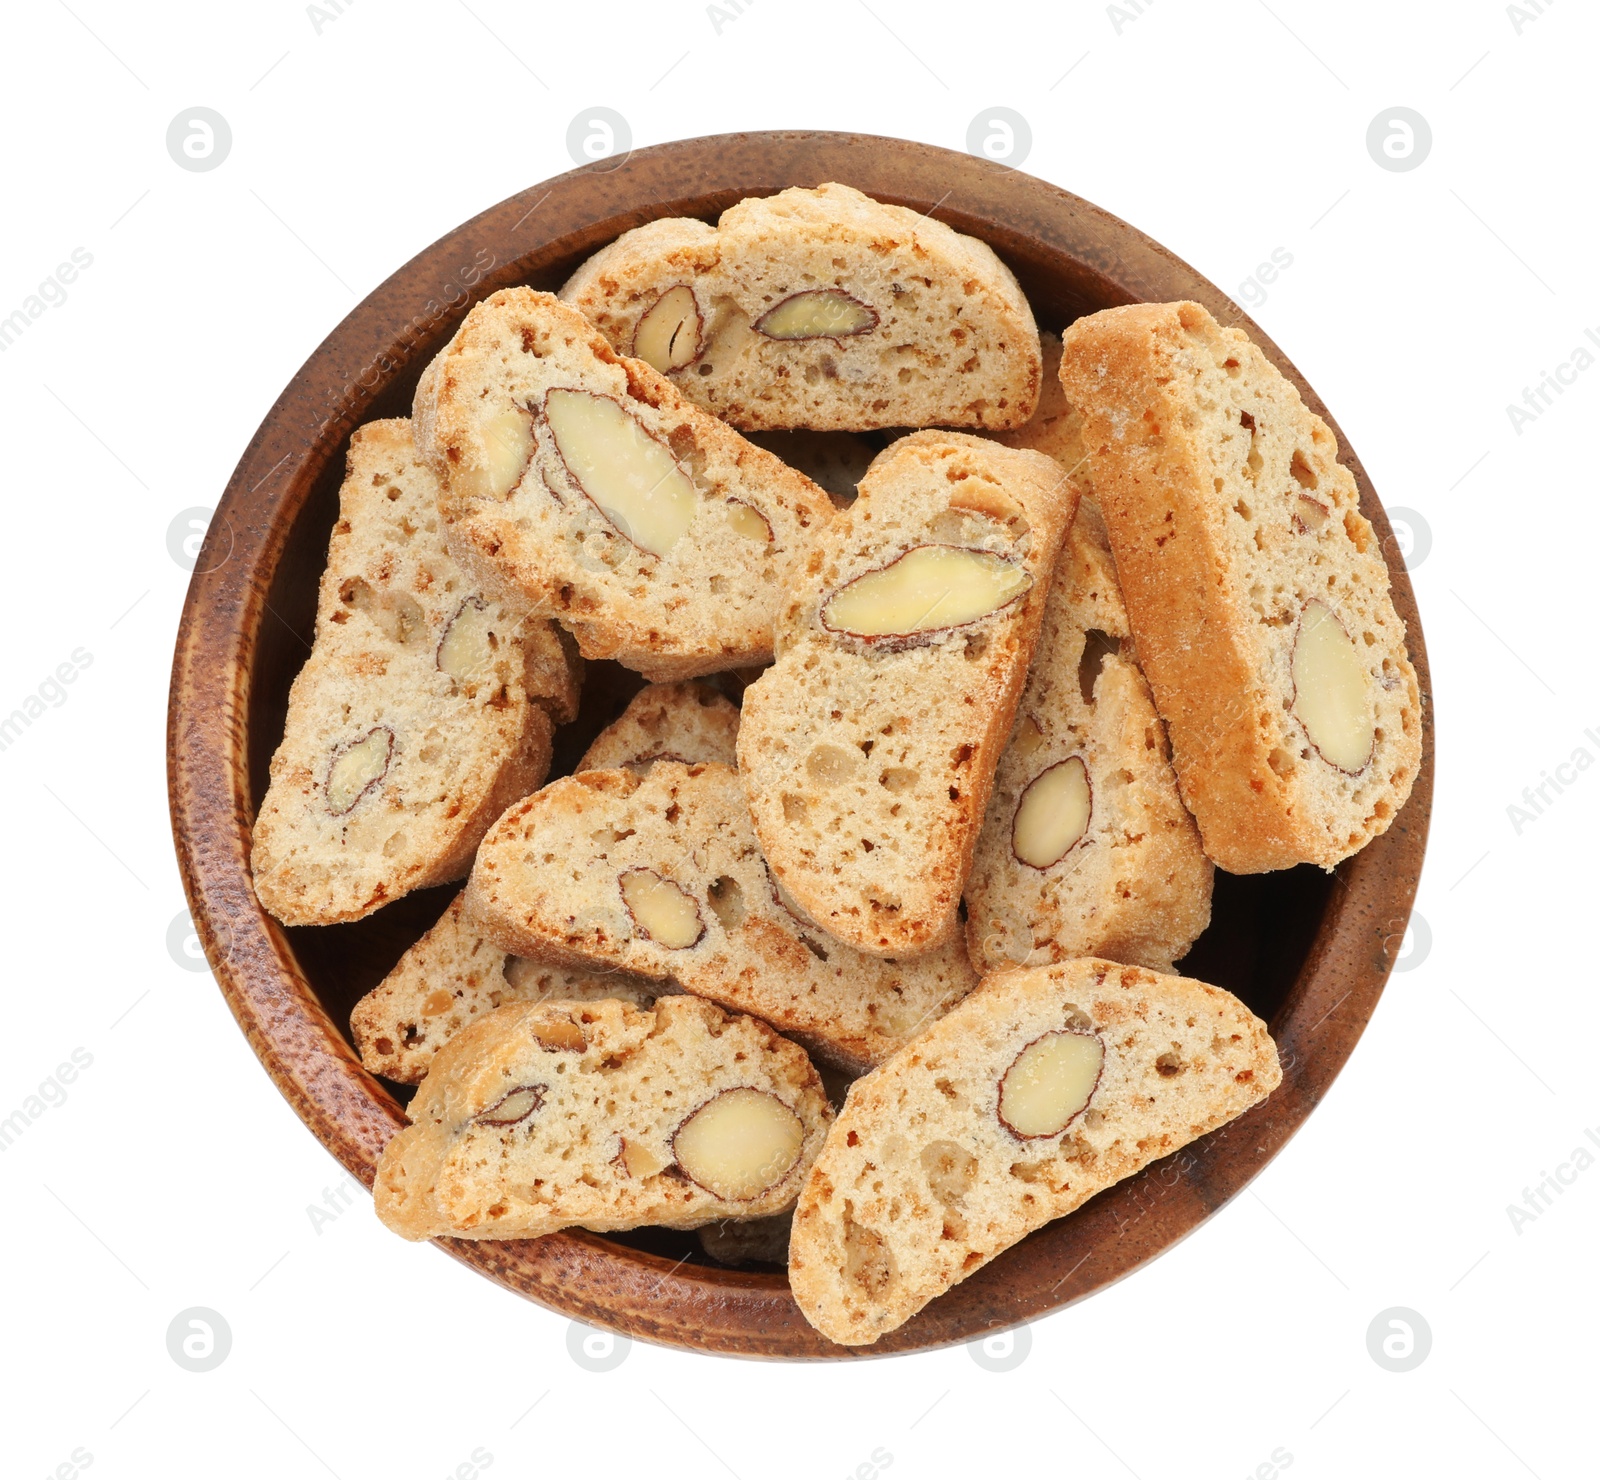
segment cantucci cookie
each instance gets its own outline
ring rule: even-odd
[[[407,1238],[535,1238],[573,1225],[606,1232],[648,1225],[688,1229],[723,1218],[772,1214],[791,1205],[832,1119],[832,1109],[805,1052],[753,1018],[725,1013],[711,1003],[687,996],[665,998],[647,1010],[619,1001],[511,1004],[478,1021],[441,1050],[408,1109],[412,1124],[392,1138],[380,1159],[374,1189],[375,1210],[387,1227]]]
[[[757,1015],[834,1064],[855,1072],[882,1060],[957,1002],[977,981],[959,939],[913,959],[891,959],[850,950],[819,929],[776,886],[761,855],[736,771],[723,765],[691,766],[658,759],[643,776],[628,770],[588,771],[556,781],[507,812],[484,840],[467,890],[468,908],[505,950],[585,969],[621,969]]]
[[[735,765],[735,742],[740,719],[739,708],[706,683],[650,684],[635,694],[620,717],[596,737],[577,766],[577,770],[603,770],[645,766],[660,758],[688,764],[714,762]]]
[[[647,1007],[664,988],[621,972],[576,971],[514,956],[495,945],[465,911],[459,894],[432,928],[409,949],[385,979],[359,1000],[351,1014],[351,1030],[364,1066],[373,1073],[401,1083],[420,1083],[437,1051],[474,1021],[504,1004],[521,1001],[622,999]]]
[[[667,374],[695,401],[740,428],[843,430],[912,426],[1012,427],[1023,424],[1035,408],[1040,382],[1039,342],[1032,312],[1014,276],[987,245],[907,208],[881,204],[848,186],[832,183],[744,200],[724,213],[715,228],[694,219],[662,219],[630,231],[585,263],[562,289],[562,297],[593,319],[614,347]]]
[[[1239,1115],[1274,1090],[1281,1078],[1275,1047],[1265,1025],[1227,991],[1192,980],[1090,959],[995,974],[956,1009],[880,1068],[855,1083],[801,1192],[790,1241],[789,1284],[804,1315],[826,1337],[845,1346],[871,1344],[1029,1233],[1156,1160]]]
[[[1090,955],[1169,971],[1209,923],[1213,871],[1192,820],[1179,798],[1164,731],[1134,657],[1116,575],[1098,509],[1083,500],[1056,568],[1038,645],[1008,746],[1002,756],[965,891],[967,947],[979,972]]]
[[[361,999],[352,1012],[351,1029],[364,1064],[371,1072],[411,1084],[421,1080],[434,1053],[476,1017],[511,1001],[618,997],[646,1007],[667,987],[617,970],[573,970],[509,954],[489,940],[458,896],[436,923],[403,957],[386,979]],[[618,720],[599,734],[578,763],[577,770],[645,767],[662,757],[689,763],[733,760],[739,710],[728,700],[702,683],[647,686],[636,694]]]
[[[584,317],[549,294],[518,288],[500,291],[476,306],[423,376],[415,397],[416,441],[441,478],[440,506],[453,552],[483,579],[565,625],[586,657],[613,659],[662,682],[765,661],[771,652],[772,624],[788,566],[832,515],[831,501],[814,484],[692,404],[645,363],[619,358]]]
[[[1123,306],[1080,319],[1065,334],[1061,377],[1067,399],[1082,411],[1093,484],[1107,523],[1140,660],[1168,729],[1181,790],[1213,861],[1233,873],[1253,873],[1310,861],[1329,869],[1387,829],[1409,795],[1421,755],[1421,699],[1380,551],[1331,431],[1241,330],[1222,328],[1196,303]]]
[[[957,433],[921,432],[896,441],[871,465],[855,504],[838,515],[801,569],[779,619],[777,663],[744,693],[738,758],[757,835],[775,875],[819,926],[859,950],[892,954],[925,951],[952,929],[997,761],[1030,663],[1058,550],[1075,511],[1078,493],[1051,458]]]
[[[509,804],[541,784],[549,765],[553,722],[574,717],[579,671],[554,625],[494,598],[446,552],[436,501],[439,486],[414,449],[408,421],[373,422],[354,433],[319,598],[313,650],[291,688],[284,736],[271,762],[270,783],[253,830],[252,867],[258,899],[286,925],[324,924],[357,919],[409,891],[464,876],[482,833]]]

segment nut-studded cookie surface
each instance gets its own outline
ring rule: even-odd
[[[510,810],[484,840],[467,890],[467,907],[505,950],[589,969],[618,969],[678,986],[735,1010],[756,1014],[834,1065],[856,1072],[882,1060],[957,1002],[977,981],[959,937],[912,959],[890,958],[853,951],[819,928],[770,875],[751,826],[737,772],[723,765],[692,766],[657,759],[643,776],[630,771],[588,771],[555,782]]]
[[[1213,869],[1177,790],[1165,733],[1136,660],[1118,583],[1098,508],[1087,498],[1081,504],[1054,574],[1041,635],[1011,735],[1000,763],[965,892],[967,946],[979,971],[1093,955],[1169,971],[1209,923]]]
[[[595,321],[617,351],[646,360],[700,404],[739,428],[840,430],[940,426],[991,428],[1019,426],[1033,413],[1040,386],[1039,342],[1033,316],[1014,275],[987,245],[925,214],[875,201],[849,186],[833,183],[743,201],[726,211],[715,228],[696,220],[668,217],[626,233],[577,270],[561,295]]]
[[[641,360],[621,358],[581,314],[550,295],[521,288],[502,290],[476,306],[421,378],[414,402],[417,442],[443,483],[440,504],[451,548],[481,579],[563,623],[587,657],[615,659],[659,682],[767,661],[771,653],[772,625],[787,571],[834,512],[829,498],[817,486],[686,399],[676,387]]]
[[[922,432],[898,440],[875,460],[853,505],[837,517],[797,575],[779,622],[778,662],[744,693],[738,760],[754,824],[774,873],[818,925],[858,950],[894,954],[927,950],[951,932],[998,759],[1031,661],[1059,548],[1076,507],[1078,492],[1050,457],[958,433]]]
[[[540,784],[548,770],[553,722],[573,717],[580,670],[554,625],[492,595],[447,553],[437,507],[438,483],[414,449],[408,421],[371,423],[354,433],[319,598],[313,650],[291,689],[284,735],[271,763],[270,784],[254,827],[251,868],[262,905],[288,925],[323,924],[356,919],[413,890],[465,875],[480,837],[505,807]]]
[[[820,1081],[803,1051],[755,1019],[726,1013],[710,1003],[686,996],[661,999],[652,1010],[613,1000],[590,1003],[526,1003],[502,1007],[470,1027],[439,1052],[409,1109],[412,1123],[384,1148],[374,1188],[375,1210],[386,1225],[408,1239],[535,1237],[575,1225],[603,1232],[649,1225],[688,1229],[719,1219],[773,1214],[791,1205],[833,1115]]]
[[[1199,982],[1090,958],[990,976],[966,1001],[881,1067],[855,1083],[800,1196],[790,1241],[789,1282],[803,1313],[826,1337],[845,1345],[871,1344],[1032,1231],[1159,1158],[1236,1117],[1272,1091],[1281,1078],[1275,1047],[1264,1024],[1227,991]]]

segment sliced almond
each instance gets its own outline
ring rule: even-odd
[[[884,566],[856,578],[829,597],[822,609],[822,624],[830,630],[869,639],[908,636],[967,625],[1000,610],[1027,592],[1033,583],[1030,574],[1017,563],[990,552],[949,545],[924,545],[911,549]]]
[[[474,596],[466,599],[446,627],[436,653],[437,668],[461,682],[481,680],[492,675],[498,640],[493,631],[494,621],[487,603],[482,598]]]
[[[1025,788],[1013,819],[1012,849],[1019,862],[1037,869],[1048,869],[1066,855],[1087,833],[1092,806],[1092,792],[1083,758],[1076,756],[1046,768]]]
[[[1011,742],[1012,748],[1019,757],[1025,760],[1037,753],[1044,743],[1043,733],[1037,722],[1030,716],[1026,716],[1017,723]]]
[[[1028,1139],[1058,1135],[1087,1107],[1099,1082],[1104,1062],[1104,1048],[1098,1036],[1065,1030],[1046,1033],[1024,1047],[1003,1077],[999,1088],[998,1119],[1018,1138]]]
[[[333,816],[348,815],[370,790],[380,783],[390,764],[394,743],[394,733],[386,726],[379,726],[337,750],[331,762],[325,788],[326,803]]]
[[[502,1127],[516,1124],[541,1108],[549,1088],[546,1084],[517,1086],[506,1093],[475,1117],[475,1123],[487,1126]]]
[[[623,873],[619,882],[623,898],[639,932],[667,949],[684,949],[694,946],[704,934],[705,927],[694,899],[677,884],[648,869],[636,868]]]
[[[804,1126],[799,1116],[772,1093],[751,1088],[738,1088],[722,1092],[702,1106],[680,1125],[672,1141],[676,1162],[688,1177],[717,1197],[731,1201],[750,1201],[785,1178],[799,1160],[804,1140]]]
[[[568,1051],[583,1052],[587,1047],[587,1039],[581,1027],[569,1019],[561,1019],[539,1024],[530,1029],[532,1035],[545,1049],[562,1052]]]
[[[624,1137],[619,1137],[620,1148],[613,1160],[625,1176],[641,1180],[657,1174],[670,1164],[670,1159],[637,1141],[631,1141]]]
[[[658,557],[667,555],[691,525],[698,502],[698,491],[667,448],[613,397],[559,387],[546,393],[544,413],[569,474],[612,525],[637,547]]]
[[[1311,600],[1304,607],[1296,637],[1291,664],[1294,691],[1293,710],[1318,754],[1330,764],[1352,774],[1366,767],[1374,747],[1376,727],[1370,677],[1355,644],[1335,614],[1321,601]]]
[[[740,500],[730,499],[727,504],[727,520],[734,533],[746,539],[760,543],[770,543],[773,537],[770,523],[758,510]]]
[[[874,310],[849,294],[833,289],[820,289],[801,292],[783,300],[761,316],[753,326],[755,331],[771,339],[788,340],[847,337],[866,332],[876,326],[879,317]]]
[[[519,482],[532,456],[534,444],[531,417],[523,408],[510,407],[490,417],[482,426],[485,462],[480,475],[480,484],[486,494],[495,498],[505,498]]]
[[[635,330],[633,354],[664,374],[691,364],[698,355],[701,332],[701,319],[693,292],[686,285],[678,285],[665,291],[640,319]]]

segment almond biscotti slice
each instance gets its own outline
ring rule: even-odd
[[[380,1159],[374,1189],[375,1209],[386,1226],[412,1241],[441,1236],[481,1239],[536,1237],[572,1226],[607,1232],[649,1225],[688,1229],[723,1218],[772,1214],[790,1206],[832,1120],[832,1108],[805,1053],[761,1022],[683,995],[641,1010],[621,1001],[514,1004],[483,1017],[439,1052],[408,1110],[412,1123],[389,1142]]]
[[[548,771],[553,723],[575,715],[580,668],[554,625],[492,596],[447,553],[437,508],[438,484],[413,447],[408,421],[374,422],[354,432],[319,597],[313,650],[291,688],[284,736],[271,762],[270,781],[253,833],[252,868],[259,901],[286,925],[324,924],[358,919],[404,893],[464,876],[483,833],[504,808],[539,785]]]
[[[1092,955],[1163,970],[1184,955],[1209,922],[1213,872],[1192,819],[1179,798],[1164,731],[1134,657],[1120,590],[1098,509],[1084,499],[1055,570],[1039,641],[1009,743],[1001,758],[965,892],[967,947],[979,972]]]
[[[1421,760],[1420,692],[1373,529],[1359,511],[1357,487],[1326,424],[1304,406],[1297,390],[1238,329],[1224,329],[1199,305],[1186,302],[1119,307],[1079,320],[1065,334],[1061,378],[1068,400],[1081,410],[1093,484],[1107,523],[1140,660],[1168,729],[1181,790],[1213,861],[1233,873],[1254,873],[1310,861],[1329,869],[1387,829],[1408,797]]]
[[[735,743],[740,720],[739,707],[705,683],[649,684],[635,695],[620,716],[594,739],[577,766],[577,770],[603,770],[646,766],[660,758],[688,764],[716,762],[735,765]]]
[[[420,1082],[435,1052],[478,1016],[508,1002],[555,999],[593,1000],[615,996],[646,1007],[667,987],[614,969],[574,970],[509,954],[489,940],[458,895],[434,926],[408,950],[391,973],[356,1004],[350,1026],[364,1065],[372,1072],[400,1082]],[[649,767],[656,759],[669,758],[686,764],[717,761],[732,765],[739,714],[736,706],[705,684],[649,685],[637,693],[618,720],[598,735],[578,763],[577,770]]]
[[[1232,1120],[1273,1091],[1282,1075],[1267,1027],[1229,993],[1201,982],[1091,958],[993,974],[961,1005],[853,1088],[802,1190],[790,1240],[789,1283],[804,1316],[829,1339],[845,1345],[871,1344],[1031,1232],[1172,1151]]]
[[[1039,345],[1033,314],[1014,276],[987,245],[907,208],[882,204],[850,187],[833,183],[743,201],[724,212],[716,228],[694,220],[663,218],[629,232],[583,264],[560,295],[592,318],[618,352],[643,358],[701,405],[740,429],[859,430],[908,426],[1014,427],[1029,419],[1040,391]]]
[[[753,832],[737,772],[723,765],[689,766],[657,759],[643,775],[628,770],[586,771],[554,782],[508,811],[484,840],[467,890],[467,908],[504,950],[585,969],[620,969],[756,1015],[804,1044],[820,1058],[855,1073],[879,1062],[958,1001],[977,981],[959,939],[913,959],[891,959],[852,951],[818,929],[772,880]]]
[[[437,922],[405,954],[385,979],[360,999],[351,1013],[351,1032],[365,1068],[399,1083],[420,1083],[437,1052],[474,1021],[507,1003],[552,1000],[590,1001],[616,997],[647,1008],[664,987],[618,971],[577,971],[506,954],[465,911],[463,897],[458,894]]]
[[[452,551],[483,580],[565,625],[586,657],[614,659],[658,681],[674,680],[768,660],[773,622],[788,567],[833,514],[832,503],[813,483],[685,399],[674,386],[641,361],[619,358],[585,317],[548,294],[518,288],[500,291],[475,307],[423,376],[415,396],[415,439],[441,478],[440,506]]]
[[[754,825],[773,872],[816,923],[857,950],[904,955],[931,948],[951,932],[994,773],[1031,660],[1059,547],[1075,511],[1078,492],[1049,457],[958,433],[922,432],[900,439],[874,461],[855,504],[838,515],[801,569],[779,619],[777,663],[744,693],[738,752]]]

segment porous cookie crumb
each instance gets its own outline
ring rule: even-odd
[[[768,660],[773,618],[788,569],[834,512],[829,498],[807,479],[701,410],[644,362],[620,358],[583,316],[547,293],[506,289],[478,304],[421,377],[414,404],[417,445],[441,479],[440,507],[452,552],[485,581],[563,623],[586,657],[614,659],[660,682]]]
[[[716,228],[693,219],[663,218],[626,233],[581,266],[560,294],[592,319],[619,353],[645,358],[699,404],[742,429],[804,428],[829,430],[940,426],[992,428],[1020,426],[1033,412],[1040,386],[1038,335],[1031,310],[1013,274],[987,245],[919,212],[875,201],[849,186],[833,183],[743,201],[724,212]]]
[[[503,949],[585,969],[622,969],[757,1015],[848,1072],[879,1062],[959,1000],[977,981],[959,937],[915,958],[889,958],[853,951],[819,928],[770,875],[753,833],[737,773],[724,765],[692,766],[657,759],[643,776],[627,770],[586,772],[554,782],[506,814],[483,842],[468,889],[468,908]]]
[[[357,919],[412,890],[459,878],[467,872],[480,837],[507,805],[539,785],[548,770],[553,723],[575,714],[580,669],[554,625],[488,592],[447,553],[437,506],[438,484],[413,447],[408,421],[374,422],[355,431],[319,595],[313,651],[291,688],[284,736],[271,762],[270,783],[254,827],[251,862],[257,896],[286,925],[326,924]]]
[[[1075,1209],[1099,1192],[1242,1113],[1275,1089],[1282,1075],[1266,1026],[1232,995],[1208,984],[1093,958],[992,975],[958,1007],[875,1071],[855,1083],[808,1178],[795,1211],[789,1262],[790,1286],[806,1318],[829,1339],[848,1346],[873,1343],[1033,1230]]]
[[[897,441],[872,464],[855,503],[836,518],[796,577],[778,626],[778,661],[744,695],[738,758],[755,828],[774,873],[823,929],[859,950],[895,954],[927,950],[951,932],[994,773],[1033,652],[1058,551],[1077,504],[1077,491],[1049,457],[957,433],[923,432]]]
[[[374,1190],[376,1212],[387,1227],[413,1241],[439,1236],[480,1239],[536,1237],[574,1225],[605,1232],[649,1225],[688,1229],[722,1218],[773,1214],[791,1205],[833,1114],[805,1052],[753,1018],[727,1014],[708,1002],[687,996],[663,998],[650,1010],[619,1002],[514,1004],[483,1017],[438,1053],[410,1108],[411,1125],[391,1139],[380,1160]]]

